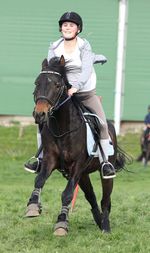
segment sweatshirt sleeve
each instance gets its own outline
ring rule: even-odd
[[[91,48],[91,47],[88,41],[87,40],[81,51],[81,55],[82,67],[81,72],[79,78],[76,83],[72,84],[73,86],[74,87],[78,89],[76,90],[80,90],[88,80],[90,77],[92,73],[93,67],[93,54]]]
[[[86,82],[87,82],[91,75],[93,70],[93,64],[95,64],[99,63],[103,64],[108,61],[107,60],[107,59],[104,55],[100,55],[93,53],[89,42],[85,40],[85,44],[81,50],[81,55],[82,67],[81,72],[79,78],[76,82],[72,84],[74,88],[75,87],[78,90],[82,89],[82,88]]]

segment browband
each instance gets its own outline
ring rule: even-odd
[[[39,73],[48,73],[55,74],[61,76],[61,74],[57,72],[53,71],[42,71]]]

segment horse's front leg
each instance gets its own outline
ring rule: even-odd
[[[101,204],[101,208],[102,212],[101,217],[101,229],[102,231],[107,233],[110,232],[110,225],[109,216],[111,209],[111,195],[113,187],[113,179],[101,179],[102,181],[102,191],[103,189]]]
[[[52,171],[52,167],[50,168],[47,163],[44,163],[42,166],[40,173],[39,173],[35,179],[34,188],[27,204],[26,217],[35,217],[39,216],[42,211],[42,207],[40,198],[41,192],[42,189],[47,179],[50,175]],[[47,169],[48,168],[50,169]]]
[[[68,182],[66,187],[62,194],[62,208],[60,214],[58,216],[57,221],[54,228],[54,235],[59,236],[63,236],[67,234],[68,230],[68,226],[69,222],[68,220],[69,210],[69,206],[73,198],[73,195],[75,187],[77,183],[77,180],[73,179],[75,178],[70,178]]]

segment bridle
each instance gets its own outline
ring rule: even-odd
[[[64,83],[62,75],[59,72],[47,70],[44,70],[39,73],[41,74],[52,74],[60,76],[62,81],[62,84],[60,89],[55,100],[56,101],[51,100],[45,96],[40,96],[36,98],[35,102],[36,104],[39,100],[43,100],[42,99],[47,101],[51,106],[50,111],[49,109],[48,113],[51,114],[55,111],[59,109],[64,103],[68,101],[71,97],[69,96],[63,101],[60,103],[60,100],[64,92],[65,88],[65,81]]]
[[[52,118],[56,120],[55,116],[53,116],[53,113],[56,111],[64,104],[69,100],[71,99],[71,96],[67,96],[61,103],[60,100],[64,92],[65,88],[65,83],[61,74],[58,72],[47,70],[43,71],[41,71],[40,74],[52,74],[59,75],[61,77],[62,83],[60,90],[55,101],[52,101],[45,96],[39,96],[35,101],[36,104],[38,100],[42,99],[47,101],[51,106],[51,107],[48,111],[48,118]],[[54,133],[52,128],[49,125],[49,120],[47,120],[47,124],[48,128],[52,135],[56,138],[60,138],[65,136],[73,132],[75,132],[85,123],[82,117],[81,116],[82,121],[82,125],[81,123],[80,126],[75,128],[72,130],[67,131],[62,134],[58,135]]]

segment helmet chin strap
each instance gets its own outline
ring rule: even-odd
[[[64,38],[64,40],[69,41],[73,40],[77,37],[75,36],[71,38]]]
[[[64,40],[69,41],[70,41],[76,38],[76,37],[80,32],[79,30],[75,35],[74,37],[70,38],[64,38]]]

